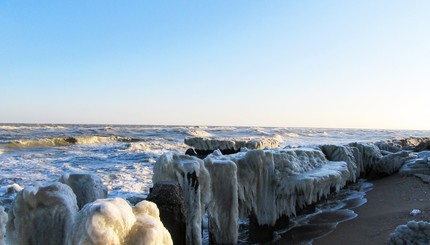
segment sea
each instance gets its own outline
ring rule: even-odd
[[[279,140],[281,148],[327,144],[345,144],[353,142],[370,142],[411,137],[430,137],[430,131],[353,129],[307,128],[275,127],[194,126],[134,125],[93,125],[71,124],[0,124],[0,205],[8,209],[13,200],[17,190],[33,185],[41,185],[58,180],[65,173],[90,173],[100,176],[108,189],[108,197],[120,197],[126,199],[139,198],[143,199],[147,196],[152,185],[153,165],[163,153],[173,151],[184,153],[190,147],[184,144],[184,139],[190,137],[235,138],[233,139],[272,138]],[[348,195],[342,194],[340,199],[334,196],[334,200],[341,199],[342,206],[347,206],[351,203],[364,203],[364,191],[354,192],[349,191]],[[330,201],[328,207],[320,210],[340,212],[339,216],[353,217],[354,213],[345,216],[344,212],[350,212],[342,209],[330,210],[333,205]],[[300,225],[295,227],[302,235],[307,226]],[[316,217],[315,213],[305,216],[307,221],[311,217]],[[367,183],[358,188],[370,189]],[[294,219],[300,224],[300,216]],[[285,236],[288,241],[290,232]]]
[[[95,125],[61,124],[0,124],[0,198],[8,194],[8,190],[14,184],[23,187],[36,184],[41,184],[57,180],[65,173],[92,173],[101,177],[108,189],[109,197],[121,197],[126,199],[132,197],[146,197],[152,184],[153,165],[162,154],[171,151],[183,153],[189,148],[184,142],[185,137],[237,138],[276,138],[280,143],[280,147],[292,147],[305,145],[336,144],[344,144],[352,142],[369,142],[414,136],[430,136],[430,131],[390,130],[348,129],[307,128],[208,126],[161,126],[139,125]],[[3,200],[0,204],[8,206],[8,200]]]

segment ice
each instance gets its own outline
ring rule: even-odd
[[[238,205],[237,182],[237,168],[235,163],[229,160],[217,160],[210,158],[206,158],[204,162],[207,169],[208,169],[211,181],[212,198],[211,199],[208,206],[210,232],[212,233],[215,244],[236,244],[238,235]]]
[[[361,175],[390,175],[398,171],[406,162],[412,158],[407,151],[398,151],[394,153],[387,151],[383,154],[377,144],[367,143],[352,143],[346,146],[340,145],[324,145],[320,146],[322,150],[326,155],[329,160],[343,161],[348,162],[349,170],[352,174],[350,180],[353,181]]]
[[[9,220],[7,224],[7,231],[6,238],[9,244],[25,245],[32,244],[40,244],[51,245],[64,244],[67,231],[73,222],[76,213],[78,209],[76,202],[76,197],[71,188],[63,183],[56,182],[49,185],[41,187],[28,187],[18,193],[9,211]]]
[[[8,220],[8,216],[6,212],[5,212],[3,207],[1,205],[0,207],[0,245],[5,245],[6,226]]]
[[[401,225],[396,228],[394,232],[390,234],[389,244],[392,245],[415,244],[413,245],[425,245],[430,244],[430,223],[425,221],[416,221],[412,220],[414,221],[410,221],[405,225]]]
[[[187,221],[187,227],[193,227],[192,234],[193,238],[186,241],[196,241],[201,242],[196,236],[201,236],[201,223],[205,204],[208,204],[209,219],[209,228],[216,242],[224,244],[234,244],[237,240],[238,218],[245,218],[254,213],[260,225],[274,225],[278,217],[295,215],[297,209],[312,203],[329,194],[332,189],[339,191],[351,177],[350,169],[355,169],[355,164],[341,161],[328,161],[321,150],[309,148],[295,148],[297,149],[259,150],[251,150],[228,155],[224,155],[218,150],[206,157],[203,161],[194,157],[172,153],[168,153],[161,156],[154,166],[153,182],[168,180],[178,181],[181,185],[184,192]],[[206,194],[207,202],[198,199],[202,194]],[[191,235],[187,230],[187,236]]]
[[[71,173],[73,174],[65,173],[59,180],[59,182],[63,183],[71,187],[77,198],[77,203],[80,210],[85,204],[86,204],[94,201],[98,199],[107,198],[107,187],[103,185],[101,178],[93,174],[79,173]]]
[[[218,149],[222,151],[231,151],[236,152],[240,151],[240,147],[245,147],[249,149],[263,149],[266,147],[274,148],[278,147],[279,143],[278,139],[268,138],[262,138],[256,139],[258,138],[239,139],[217,138],[190,137],[184,139],[184,143],[190,146],[195,148],[196,150],[207,151],[213,151]]]
[[[205,212],[205,205],[209,202],[211,193],[210,188],[210,179],[209,174],[204,164],[203,160],[198,159],[198,158],[185,155],[181,155],[175,152],[169,152],[161,156],[154,165],[153,183],[166,180],[177,181],[183,190],[186,221],[186,240],[187,244],[201,244],[201,226],[203,215]]]
[[[356,180],[364,170],[362,170],[361,165],[356,164],[357,160],[354,156],[354,149],[356,150],[358,149],[350,147],[339,145],[322,145],[320,147],[323,152],[327,158],[328,160],[335,161],[343,161],[347,163],[348,163],[348,169],[350,173],[350,181],[355,182]]]
[[[422,214],[422,211],[418,209],[413,209],[410,213],[411,216],[418,216],[418,215]]]
[[[67,245],[102,245],[106,244],[123,245],[134,245],[155,244],[153,245],[173,244],[170,235],[161,222],[159,216],[159,212],[157,207],[154,203],[146,201],[141,202],[132,207],[123,199],[119,198],[114,198],[110,199],[100,199],[87,205],[79,212],[67,238]]]
[[[400,169],[399,174],[402,176],[412,176],[415,174],[421,174],[430,175],[430,166],[428,160],[428,158],[417,158],[413,159],[409,159]]]

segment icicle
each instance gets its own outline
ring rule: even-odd
[[[216,244],[236,244],[238,235],[238,204],[237,181],[237,168],[235,162],[228,160],[215,160],[211,158],[205,158],[205,165],[209,172],[211,181],[212,198],[208,206],[209,218],[209,231],[213,236]]]

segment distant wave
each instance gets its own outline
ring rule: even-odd
[[[25,140],[13,141],[6,144],[8,147],[21,148],[29,148],[50,147],[55,147],[75,145],[98,144],[103,144],[113,142],[131,142],[138,141],[138,139],[123,138],[116,136],[90,136],[86,137],[75,137],[53,138],[48,138],[33,140]]]
[[[58,125],[51,126],[49,125],[9,125],[0,125],[0,130],[38,130],[42,129],[55,130],[61,130],[66,129],[66,127]]]
[[[189,136],[204,137],[208,137],[212,136],[212,134],[203,130],[188,130],[187,134],[191,135]]]
[[[133,142],[135,143],[131,143],[126,150],[123,151],[130,152],[136,152],[149,151],[151,150],[149,146],[143,142]]]

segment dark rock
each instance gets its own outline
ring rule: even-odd
[[[186,228],[185,217],[184,200],[181,188],[177,182],[173,181],[162,181],[155,183],[150,194],[148,195],[147,200],[156,203],[160,212],[160,218],[162,222],[171,235],[173,242],[173,244],[178,245],[186,244]]]
[[[185,153],[186,155],[193,156],[197,156],[197,152],[193,149],[195,148],[188,148]]]
[[[289,225],[289,221],[290,221],[289,217],[285,215],[280,217],[276,222],[274,225],[260,225],[254,212],[252,212],[249,218],[249,240],[250,244],[252,244],[259,243],[257,244],[269,243],[276,239],[277,237],[276,231],[278,231],[287,228]]]

